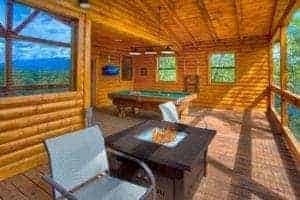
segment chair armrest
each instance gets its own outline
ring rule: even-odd
[[[61,197],[67,198],[69,200],[78,200],[74,195],[72,192],[68,191],[62,186],[51,178],[47,176],[43,176],[42,178],[56,190],[63,196]]]
[[[145,162],[142,161],[138,159],[123,153],[109,148],[107,148],[107,151],[118,156],[122,157],[137,163],[140,167],[142,167],[144,171],[145,171],[147,175],[150,179],[151,185],[147,192],[148,193],[153,192],[153,200],[157,199],[156,198],[156,185],[154,176],[152,171]]]

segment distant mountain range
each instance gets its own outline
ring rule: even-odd
[[[69,69],[71,65],[71,60],[68,58],[48,58],[46,59],[35,59],[19,60],[15,60],[13,63],[14,69],[19,70],[35,70],[38,68],[42,68],[43,70],[50,71],[64,71]],[[0,69],[2,70],[4,67],[4,63],[0,63]]]

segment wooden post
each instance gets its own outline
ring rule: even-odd
[[[8,35],[8,37],[5,37],[5,46],[6,52],[5,50],[6,74],[6,84],[7,92],[10,93],[12,85],[13,80],[12,79],[12,38],[11,38],[13,18],[13,2],[12,0],[8,0],[7,3],[6,23],[6,27]]]
[[[91,61],[91,21],[86,14],[84,26],[85,30],[85,38],[84,46],[85,44],[84,53],[84,61],[85,59],[84,68],[84,89],[83,87],[84,93],[84,107],[85,109],[89,107],[91,104]]]
[[[273,73],[274,69],[273,54],[273,43],[271,43],[269,47],[269,87],[268,104],[268,109],[271,109],[274,104],[274,94],[271,89],[271,88],[273,84]]]
[[[281,90],[281,122],[283,126],[287,126],[288,122],[287,103],[285,96],[282,96],[283,92],[282,91],[286,90],[287,88],[288,71],[287,66],[287,27],[288,26],[284,25],[280,28],[280,50],[281,54],[280,63],[280,67],[281,71],[280,76]]]

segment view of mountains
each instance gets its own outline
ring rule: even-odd
[[[44,59],[27,59],[21,60],[23,59],[13,61],[13,65],[15,70],[33,70],[42,69],[46,71],[62,71],[69,70],[71,65],[71,61],[70,58],[46,58]],[[5,63],[0,63],[0,70],[3,70]]]

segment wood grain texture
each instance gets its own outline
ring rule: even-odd
[[[102,67],[107,64],[113,64],[121,67],[122,71],[122,55],[128,55],[129,49],[124,48],[122,49],[113,48],[119,43],[113,42],[114,46],[106,45],[106,43],[103,44],[93,43],[93,48],[92,52],[93,52],[92,56],[94,65],[94,71],[96,75],[95,86],[95,107],[103,107],[112,105],[111,101],[108,97],[108,93],[116,91],[133,89],[133,81],[123,81],[121,77],[122,72],[116,76],[104,76],[102,73]]]
[[[0,180],[1,180],[42,164],[46,163],[47,159],[43,145],[43,141],[48,138],[57,136],[80,129],[84,127],[84,107],[89,106],[89,95],[90,55],[90,32],[91,22],[86,19],[86,14],[71,3],[73,2],[61,1],[49,1],[45,2],[29,0],[25,0],[20,2],[55,13],[68,18],[76,19],[78,22],[77,26],[78,30],[75,39],[75,48],[77,52],[75,59],[76,70],[75,75],[76,91],[28,96],[8,97],[0,98]],[[32,199],[37,199],[40,197],[32,197]]]
[[[251,109],[266,110],[267,104],[267,95],[269,67],[269,51],[268,40],[260,44],[251,44],[227,46],[220,46],[216,47],[212,46],[208,47],[201,47],[200,51],[193,48],[186,49],[184,52],[179,52],[177,56],[177,67],[178,73],[177,82],[172,83],[158,82],[156,81],[157,65],[155,56],[141,56],[134,59],[135,76],[134,88],[138,90],[145,89],[178,91],[182,91],[184,88],[184,79],[185,75],[196,74],[200,76],[198,98],[194,101],[193,105],[202,107],[221,108],[242,110],[247,109]],[[210,76],[208,63],[209,55],[214,52],[227,52],[225,51],[235,52],[236,56],[236,82],[233,84],[211,84],[208,77]],[[138,75],[140,67],[148,67],[148,76],[146,77]]]

